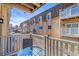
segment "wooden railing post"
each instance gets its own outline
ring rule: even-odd
[[[32,33],[30,33],[30,39],[32,39]]]
[[[51,56],[51,39],[49,37],[51,36],[48,36],[47,39],[47,48],[48,54],[47,52],[48,56]]]
[[[48,56],[48,55],[47,46],[48,48],[47,43],[47,36],[43,37],[45,38],[45,55]]]

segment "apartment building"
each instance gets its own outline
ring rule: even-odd
[[[28,22],[28,21],[24,22],[20,24],[21,29],[21,33],[28,33],[29,32],[28,28],[29,29],[28,25],[29,27]]]
[[[32,27],[30,29],[34,31],[34,28],[36,33],[36,34],[45,35],[49,35],[56,38],[60,38],[70,40],[79,41],[78,39],[79,39],[78,35],[79,37],[79,27],[78,29],[79,25],[79,22],[78,24],[79,20],[77,19],[79,19],[78,15],[79,17],[79,4],[73,3],[61,3],[57,5],[39,14],[31,18],[29,21],[31,25],[30,27]]]
[[[78,38],[79,34],[79,4],[75,4],[67,8],[65,8],[65,9],[60,11],[60,15],[61,25],[61,34],[62,38],[70,40],[79,41],[79,36]]]

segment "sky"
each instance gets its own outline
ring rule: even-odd
[[[59,3],[47,3],[41,7],[34,12],[32,13],[30,13],[26,11],[22,10],[18,8],[12,8],[11,11],[10,24],[13,24],[13,26],[18,25],[19,27],[20,23],[22,23],[24,21],[29,19],[36,15],[45,11],[54,6],[58,4]]]

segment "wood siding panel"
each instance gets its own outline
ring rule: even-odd
[[[62,21],[61,24],[70,23],[79,22],[79,18],[71,18],[67,19],[61,20]]]
[[[60,38],[60,27],[59,29],[60,25],[59,21],[60,21],[59,17],[56,17],[52,19],[52,29],[51,33],[52,31],[52,36],[56,38]]]

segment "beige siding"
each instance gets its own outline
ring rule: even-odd
[[[43,22],[43,35],[47,35],[47,23],[45,22]]]
[[[59,17],[56,17],[52,19],[52,28],[51,33],[53,37],[60,38],[60,21]]]
[[[79,22],[79,18],[77,17],[73,18],[64,19],[61,23],[61,25],[68,23],[70,23]],[[71,40],[71,41],[75,41],[79,42],[79,38],[77,37],[73,37],[65,36],[61,36],[62,39]],[[61,29],[63,27],[62,25]]]
[[[75,22],[79,22],[79,17],[74,17],[76,18],[71,18],[65,19],[60,23],[62,24],[71,23]],[[62,19],[61,18],[61,20],[62,20]]]

